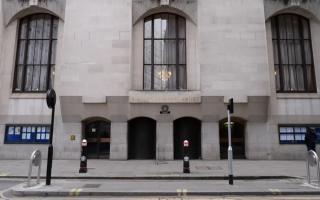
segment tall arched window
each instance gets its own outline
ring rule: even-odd
[[[162,14],[157,14],[147,17],[144,22],[144,90],[180,90],[188,88],[187,87],[186,58],[186,22],[184,18],[180,16],[168,13],[160,13]]]
[[[13,90],[15,92],[45,92],[50,87],[52,70],[55,64],[56,45],[57,41],[58,18],[49,14],[33,14],[35,15],[30,15],[21,19],[19,24],[18,41],[14,81]]]
[[[273,43],[275,76],[276,80],[276,88],[277,92],[316,92],[313,57],[312,51],[310,27],[308,19],[298,15],[290,14],[286,14],[282,15],[279,15],[272,18],[272,33]]]

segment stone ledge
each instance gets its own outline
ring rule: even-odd
[[[201,92],[199,91],[129,91],[129,103],[201,103]]]

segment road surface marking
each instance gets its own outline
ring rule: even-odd
[[[182,189],[182,194],[183,196],[187,196],[187,189]]]
[[[70,189],[69,196],[79,196],[79,195],[82,190],[81,188],[73,188],[71,191]]]
[[[281,195],[281,191],[278,189],[269,189],[270,192],[274,195]]]

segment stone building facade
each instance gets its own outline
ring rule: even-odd
[[[226,105],[230,97],[234,99],[235,111],[232,117],[232,126],[234,157],[241,159],[303,159],[306,151],[303,141],[307,127],[314,127],[320,132],[320,1],[314,0],[89,0],[0,0],[0,155],[0,159],[26,159],[35,148],[47,152],[51,111],[46,104],[46,90],[52,86],[57,94],[53,140],[55,159],[78,159],[80,155],[80,143],[85,137],[88,141],[90,158],[121,160],[132,159],[154,159],[165,160],[180,159],[182,140],[189,139],[192,159],[217,160],[226,158],[227,139],[226,128]]]

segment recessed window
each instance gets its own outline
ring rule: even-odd
[[[47,144],[49,143],[50,135],[50,126],[46,124],[44,125],[24,125],[16,124],[14,125],[6,125],[5,136],[5,144]]]
[[[53,73],[53,69],[55,64],[56,47],[57,41],[58,19],[57,17],[47,14],[34,14],[21,19],[19,24],[18,41],[14,81],[13,92],[46,92],[49,87],[51,87],[51,77]]]
[[[144,90],[182,90],[187,88],[186,55],[186,22],[184,18],[180,16],[168,13],[163,13],[159,14],[153,15],[145,19],[144,26],[144,78],[143,85]]]
[[[314,71],[314,67],[311,38],[309,22],[308,19],[298,15],[288,14],[272,17],[272,35],[273,41],[274,63],[274,71],[276,82],[276,88],[277,92],[316,92],[315,76]]]
[[[308,127],[311,128],[315,128],[317,137],[317,143],[320,143],[320,126],[316,125],[279,125],[279,138],[280,144],[305,144],[305,136]]]

